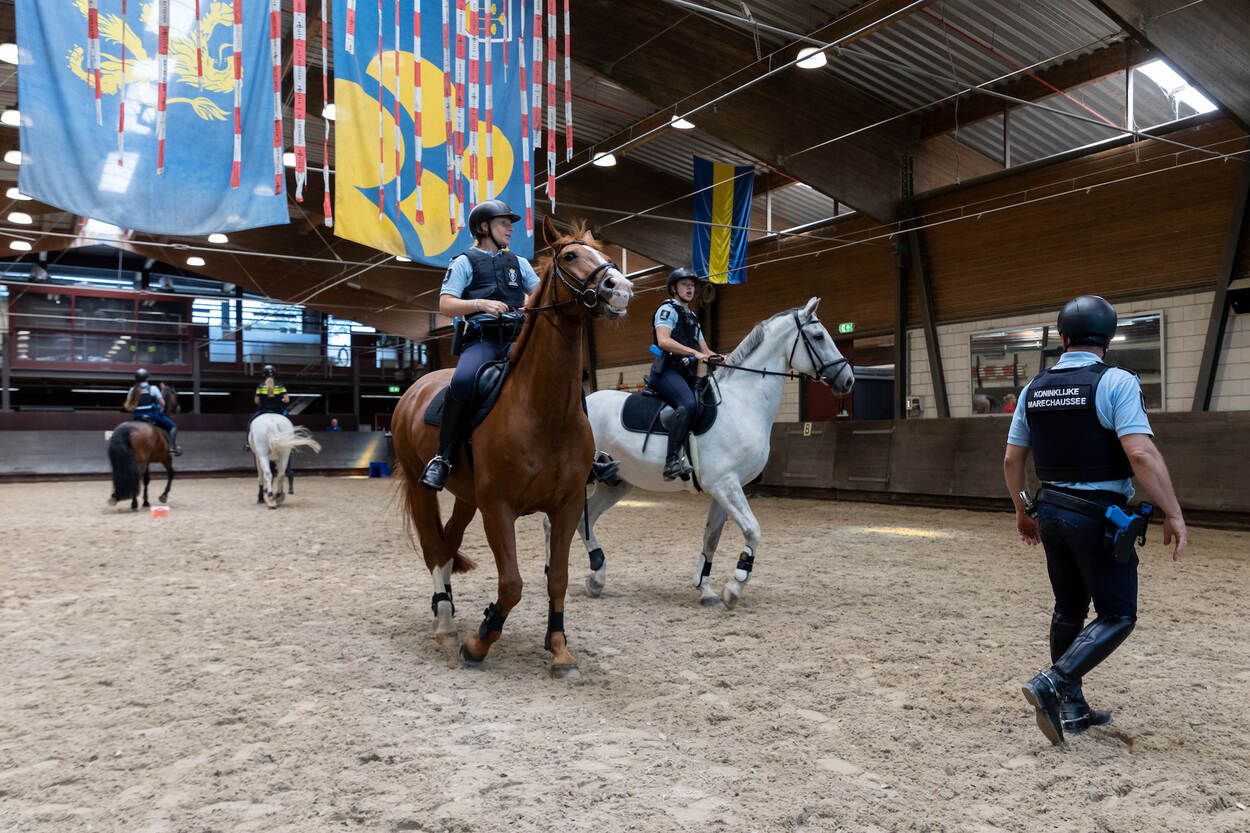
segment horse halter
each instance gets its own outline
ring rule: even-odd
[[[560,264],[560,253],[572,245],[581,245],[594,249],[582,240],[571,240],[559,245],[555,250],[552,257],[553,268],[557,277],[573,294],[573,297],[563,301],[558,300],[558,291],[553,293],[557,299],[553,304],[530,308],[526,311],[539,311],[553,309],[580,301],[587,310],[594,310],[598,303],[598,284],[591,286],[592,281],[602,272],[608,269],[620,269],[608,259],[597,266],[582,280],[566,271]]]
[[[818,355],[814,349],[810,338],[805,331],[804,327],[818,322],[810,321],[805,324],[799,320],[798,313],[794,311],[793,315],[797,330],[794,342],[791,349],[788,364],[793,367],[793,360],[800,337],[802,339],[810,361],[814,367],[817,363]],[[825,372],[827,368],[835,367],[840,370],[842,366],[848,365],[850,361],[840,355],[838,358],[821,364],[812,374],[798,374],[802,376],[808,376],[818,381],[823,378],[829,378]]]

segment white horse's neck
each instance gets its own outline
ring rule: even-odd
[[[785,377],[751,372],[747,370],[735,370],[717,379],[722,395],[721,415],[733,415],[737,419],[760,421],[771,424],[778,412],[784,387]],[[789,346],[794,334],[793,323],[776,321],[770,324],[770,330],[756,349],[735,363],[756,370],[767,370],[777,373],[789,371]]]

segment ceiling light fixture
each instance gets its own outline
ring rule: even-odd
[[[399,262],[411,262],[411,259],[407,257],[401,255],[397,255],[395,259]]]
[[[322,113],[323,118],[330,121],[334,121],[336,117],[336,109],[335,104],[331,102],[324,107]]]
[[[31,251],[32,247],[31,243],[21,240],[12,240],[9,245],[10,249],[18,251]]]
[[[205,261],[202,257],[193,255],[188,257],[186,263],[188,266],[197,267],[201,267],[205,265]]]
[[[18,47],[15,43],[9,42],[0,44],[0,61],[6,62],[12,64],[17,64],[19,59],[19,52]]]
[[[20,110],[16,109],[7,109],[0,116],[0,123],[12,127],[19,127],[21,122]]]
[[[670,126],[676,129],[683,130],[693,129],[695,125],[685,119],[675,115],[673,115],[670,120]]]
[[[825,66],[827,62],[827,58],[824,51],[815,47],[804,47],[798,51],[799,60],[797,64],[800,68],[809,69],[816,69]]]
[[[21,165],[23,160],[21,151],[17,149],[12,149],[4,153],[3,160],[5,163],[13,165]]]
[[[16,185],[12,187],[8,188],[5,194],[6,198],[19,201],[25,201],[32,200],[33,198],[21,192]]]
[[[15,211],[10,213],[7,217],[8,221],[16,224],[29,225],[33,223],[33,219],[29,213]]]
[[[228,236],[222,233],[213,233],[208,236],[208,242],[215,244],[224,244],[228,242]]]
[[[593,158],[592,162],[595,166],[604,167],[611,167],[616,165],[616,158],[611,152],[599,153]]]

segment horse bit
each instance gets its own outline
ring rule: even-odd
[[[764,369],[717,363],[717,366],[721,367],[766,375],[771,375],[797,379],[804,378],[810,378],[818,381],[823,377],[827,377],[825,371],[831,367],[840,368],[849,364],[849,359],[841,357],[821,363],[813,373],[803,373],[772,371]],[[811,340],[804,328],[818,322],[810,321],[805,324],[800,321],[797,312],[792,312],[796,327],[796,335],[789,354],[788,364],[792,366],[798,344],[801,337],[811,365],[816,365],[818,357]]]
[[[553,269],[560,281],[573,293],[573,297],[547,305],[527,308],[524,312],[534,312],[553,309],[580,301],[586,309],[593,310],[598,303],[598,285],[590,286],[591,282],[602,272],[608,269],[620,269],[608,259],[597,266],[582,280],[568,273],[560,264],[559,254],[567,247],[573,245],[581,245],[590,248],[589,244],[579,240],[573,240],[564,243],[555,249],[552,258]],[[553,293],[558,298],[558,293]]]

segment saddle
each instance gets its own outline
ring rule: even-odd
[[[504,358],[483,364],[477,371],[474,378],[473,395],[470,405],[471,421],[472,428],[476,428],[487,416],[498,398],[504,382],[512,368],[510,359]],[[435,396],[428,406],[424,414],[424,422],[431,426],[441,426],[448,387],[444,387]]]
[[[668,434],[673,420],[673,408],[666,403],[655,390],[648,386],[641,391],[629,395],[621,412],[622,427],[631,432],[650,434]],[[695,435],[703,435],[715,424],[721,393],[712,375],[701,377],[695,387],[695,412],[690,423],[690,432]]]

